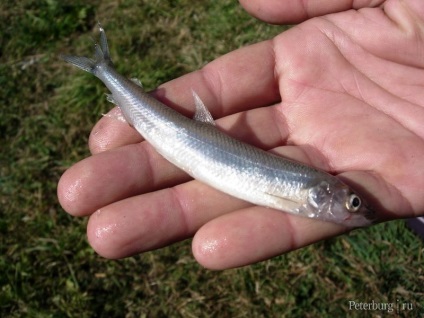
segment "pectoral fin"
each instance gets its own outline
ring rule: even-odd
[[[130,80],[138,86],[143,90],[144,90],[144,88],[141,82],[138,78],[130,78]]]

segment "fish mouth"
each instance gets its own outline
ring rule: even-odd
[[[375,211],[371,206],[370,208],[369,204],[363,201],[363,208],[362,208],[360,213],[368,220],[373,224],[373,223],[377,223],[377,216]]]

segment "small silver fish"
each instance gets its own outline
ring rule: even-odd
[[[112,93],[108,98],[119,106],[127,122],[135,128],[161,155],[196,179],[233,196],[261,206],[269,207],[298,215],[337,223],[352,227],[369,226],[374,220],[374,212],[370,210],[359,196],[337,178],[325,172],[285,158],[275,155],[234,139],[217,129],[210,113],[197,95],[193,92],[196,108],[194,120],[184,116],[145,93],[139,83],[128,79],[117,73],[111,60],[106,36],[103,29],[100,25],[100,44],[95,44],[95,60],[77,56],[63,55],[62,59],[98,77]]]

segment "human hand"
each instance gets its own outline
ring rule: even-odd
[[[380,7],[351,10],[352,1],[340,1],[320,6],[313,1],[241,0],[248,11],[260,18],[276,23],[307,21],[273,39],[234,51],[210,63],[202,69],[162,85],[154,94],[166,103],[187,114],[195,108],[190,91],[194,89],[208,106],[220,129],[237,138],[257,146],[337,174],[370,202],[382,220],[424,215],[424,140],[424,9],[420,0],[380,1]],[[109,258],[119,258],[161,247],[194,235],[193,252],[197,260],[207,268],[220,269],[250,264],[347,231],[343,226],[300,217],[250,204],[231,197],[190,178],[165,160],[127,124],[104,116],[93,129],[89,143],[92,155],[67,170],[59,182],[58,197],[65,210],[74,216],[90,216],[87,230],[89,242],[99,254]]]

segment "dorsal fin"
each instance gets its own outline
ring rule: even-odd
[[[211,114],[206,107],[200,98],[194,90],[192,90],[192,94],[194,98],[196,108],[195,112],[194,119],[195,120],[207,123],[212,125],[216,125]]]

